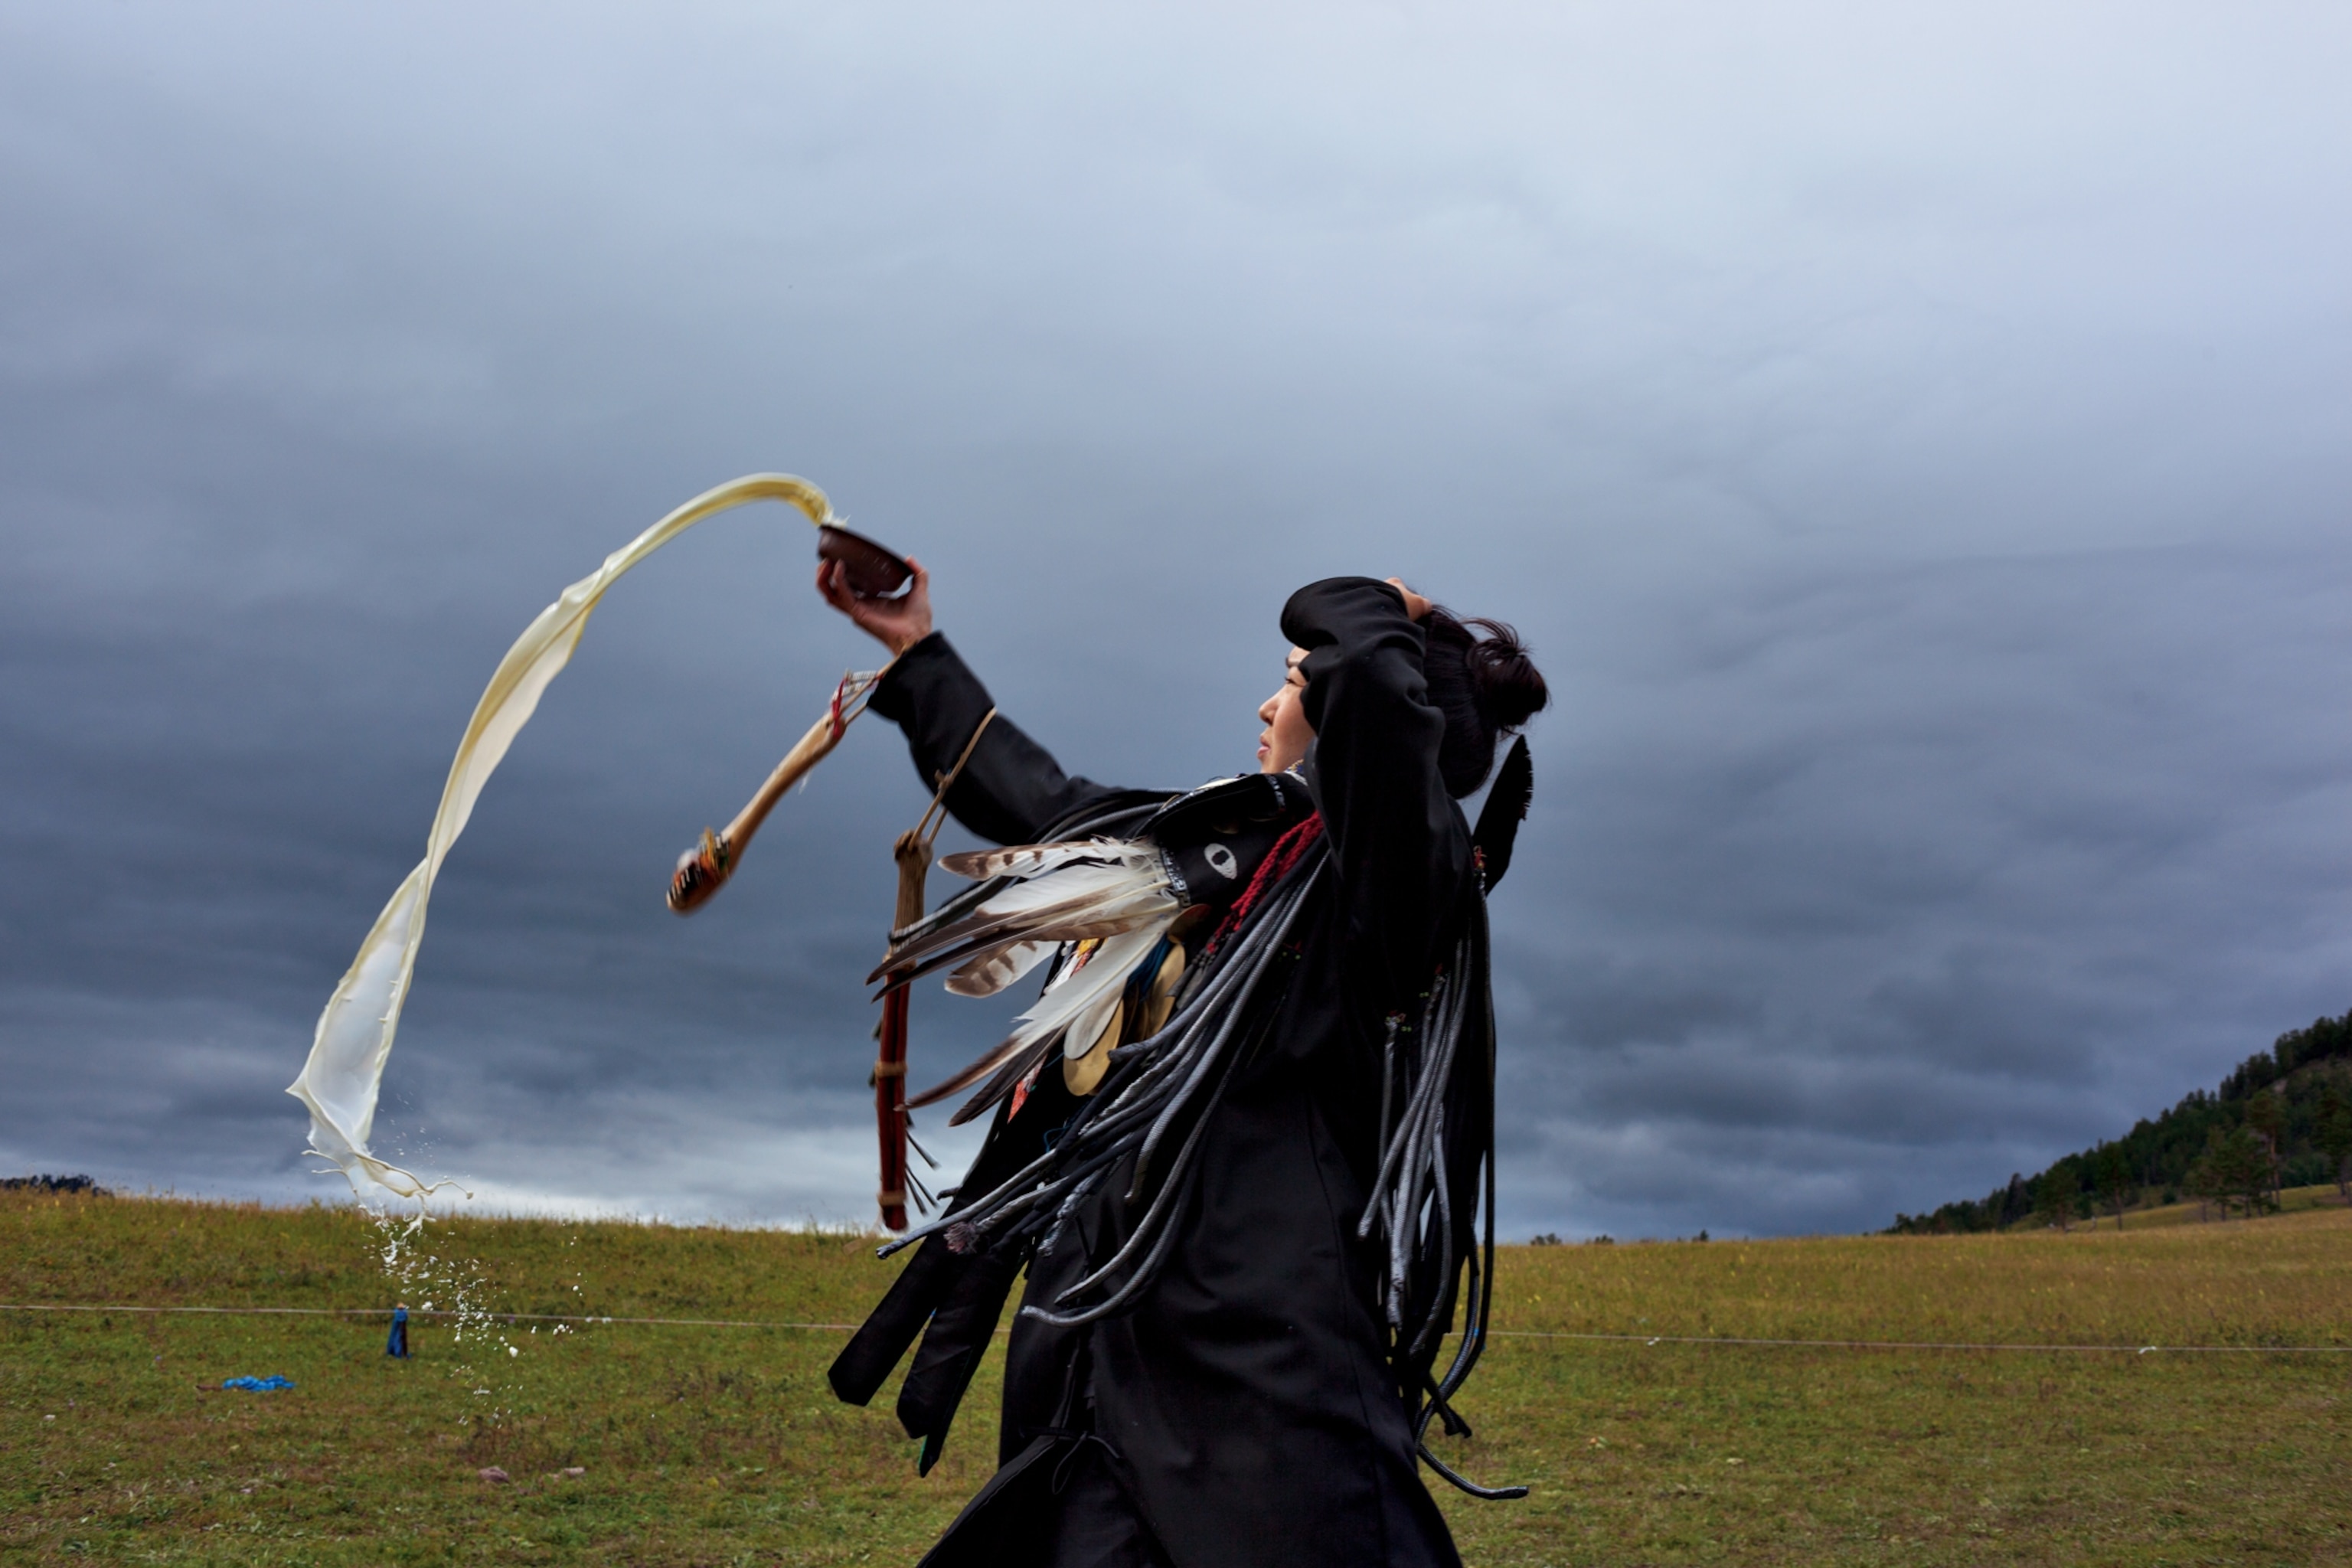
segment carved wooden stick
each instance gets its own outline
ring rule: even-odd
[[[681,856],[667,893],[668,906],[680,916],[691,913],[712,896],[730,877],[757,831],[779,800],[834,749],[846,727],[846,719],[838,719],[830,708],[791,749],[754,795],[722,832],[705,831],[700,845]]]

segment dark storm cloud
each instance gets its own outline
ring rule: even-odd
[[[1735,1178],[1705,1208],[1728,1224],[1766,1230],[1811,1222],[1838,1183],[1848,1205],[1912,1205],[1990,1185],[2086,1131],[2115,1131],[2264,1041],[2263,1014],[2285,1026],[2332,1005],[2346,947],[2337,905],[2347,869],[2343,742],[2318,722],[2342,658],[2352,573],[2327,552],[2198,547],[1819,574],[1814,592],[1726,606],[1740,628],[1735,652],[1703,647],[1629,681],[1648,745],[1620,745],[1590,722],[1550,798],[1612,803],[1609,819],[1574,823],[1546,841],[1539,875],[1570,891],[1558,921],[1509,922],[1508,1071],[1544,1089],[1509,1101],[1512,1144],[1617,1211],[1620,1228],[1670,1228],[1694,1212],[1683,1194],[1759,1163],[1791,1180]]]
[[[1328,571],[1396,572],[1532,636],[1560,699],[1535,732],[1541,789],[1517,869],[1499,896],[1508,1226],[1641,1234],[1858,1226],[1992,1184],[2151,1110],[2346,995],[2350,754],[2338,713],[2352,578],[2342,534],[2352,321],[2342,19],[2321,8],[2220,19],[2193,10],[1360,13],[842,13],[717,6],[662,10],[0,9],[0,750],[2,1163],[211,1192],[308,1192],[292,1079],[318,1008],[421,841],[465,715],[506,644],[554,592],[680,499],[744,470],[791,468],[936,570],[943,623],[1025,726],[1095,777],[1176,785],[1245,763],[1286,589]],[[443,874],[378,1141],[501,1200],[737,1216],[860,1215],[871,1180],[862,973],[890,897],[887,844],[924,799],[889,734],[862,731],[773,820],[737,886],[690,922],[658,906],[668,862],[703,823],[724,820],[864,647],[806,595],[807,536],[777,514],[711,522],[614,592]],[[919,1056],[957,1060],[1009,1012],[923,998]]]

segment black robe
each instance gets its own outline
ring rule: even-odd
[[[1383,1021],[1423,992],[1464,899],[1476,896],[1469,829],[1436,767],[1444,721],[1423,687],[1423,636],[1392,587],[1343,577],[1302,588],[1284,608],[1282,630],[1307,650],[1305,710],[1318,735],[1303,772],[1329,837],[1330,869],[1296,927],[1297,963],[1268,1032],[1209,1114],[1199,1188],[1171,1259],[1144,1298],[1127,1314],[1066,1330],[1016,1315],[1008,1349],[998,1470],[927,1563],[1171,1563],[1181,1568],[1455,1564],[1459,1556],[1417,1468],[1408,1398],[1391,1361],[1376,1293],[1382,1256],[1355,1234],[1376,1169]],[[1028,1267],[1027,1301],[1046,1302],[1121,1240],[1120,1183],[1111,1182],[1080,1208],[1075,1231],[1048,1256],[959,1255],[929,1237],[833,1370],[839,1395],[864,1404],[927,1327],[898,1409],[929,1468],[1019,1268]],[[989,726],[946,802],[972,832],[1003,843],[1037,842],[1074,817],[1168,798],[1160,792],[1118,792],[1067,774],[1002,714]],[[943,637],[935,634],[903,655],[873,697],[873,709],[902,725],[927,785],[954,765],[992,700]],[[999,1117],[959,1196],[969,1202],[1036,1155],[1076,1104],[1050,1065],[1016,1117]]]

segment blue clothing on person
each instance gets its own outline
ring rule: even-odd
[[[408,1335],[408,1313],[404,1305],[396,1306],[392,1320],[385,1354],[393,1358],[404,1359],[409,1357]]]

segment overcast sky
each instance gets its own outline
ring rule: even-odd
[[[1506,1234],[1728,1235],[1874,1228],[2117,1131],[2352,995],[2352,13],[2338,5],[1986,5],[1934,6],[369,6],[0,3],[0,1165],[207,1194],[329,1196],[289,1097],[320,1007],[422,841],[463,722],[502,650],[554,593],[688,495],[754,469],[809,475],[856,524],[931,566],[941,622],[1014,719],[1091,777],[1173,787],[1251,765],[1255,705],[1279,677],[1278,605],[1314,576],[1387,574],[1527,633],[1559,697],[1534,729],[1537,804],[1496,909]],[[874,1155],[862,986],[893,896],[888,842],[925,802],[896,734],[875,721],[780,810],[732,887],[690,922],[660,901],[676,853],[737,807],[868,644],[814,600],[806,521],[772,507],[710,521],[620,585],[490,789],[443,877],[377,1128],[379,1149],[505,1204],[767,1220],[869,1217]],[[916,1078],[961,1063],[1010,1012],[926,993],[916,1003]]]

